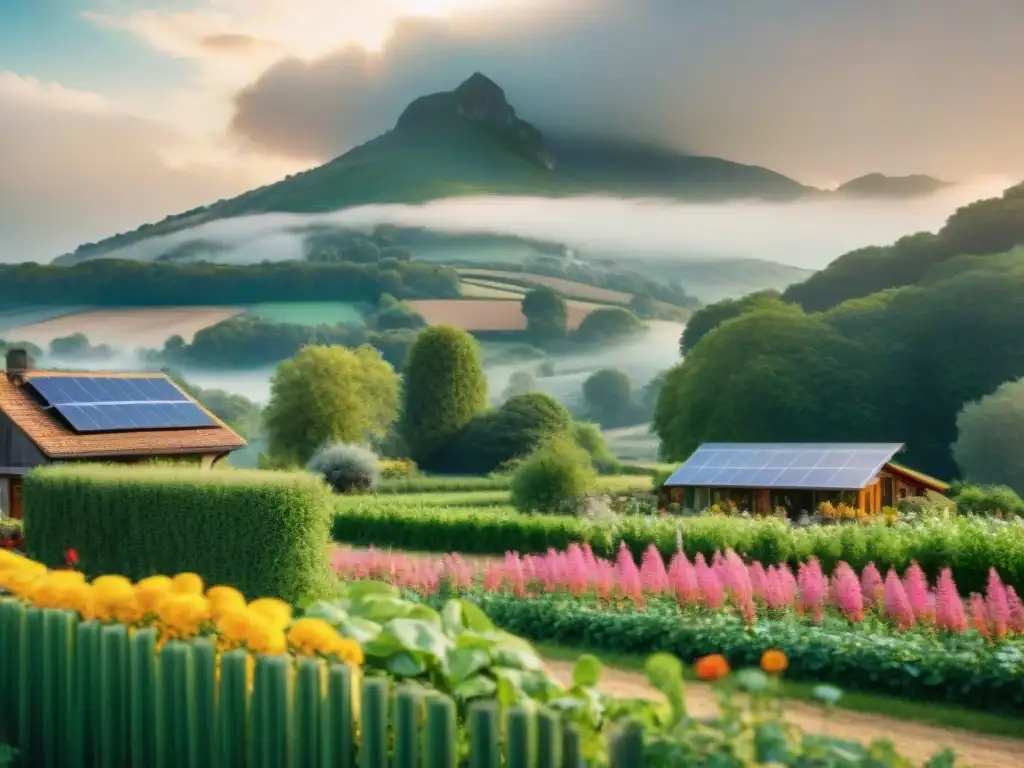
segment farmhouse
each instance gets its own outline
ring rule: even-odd
[[[245,441],[162,374],[144,373],[72,373],[32,370],[26,352],[14,349],[7,352],[5,371],[0,377],[0,515],[21,517],[21,477],[31,468],[52,463],[83,460],[132,463],[159,457],[192,460],[204,467],[210,467],[236,449],[245,446]]]
[[[924,495],[929,492],[944,494],[949,485],[895,463],[892,458],[903,449],[903,444],[841,444],[782,443],[770,444],[704,443],[664,483],[662,504],[675,503],[690,509],[704,509],[714,504],[733,504],[740,509],[764,515],[782,507],[790,517],[804,511],[813,513],[822,502],[843,502],[870,512],[877,512],[903,498]]]

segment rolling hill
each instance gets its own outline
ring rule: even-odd
[[[847,182],[836,189],[836,193],[848,196],[898,198],[918,197],[932,194],[948,186],[948,183],[927,175],[919,174],[904,176],[889,176],[879,173],[870,173]]]
[[[97,256],[153,236],[169,234],[212,220],[266,212],[321,212],[374,203],[417,203],[444,197],[475,194],[497,194],[545,196],[604,193],[637,196],[664,196],[700,200],[735,198],[790,199],[817,191],[770,170],[711,157],[697,157],[631,142],[560,136],[546,138],[538,128],[519,118],[500,87],[479,72],[451,91],[427,95],[412,101],[391,130],[321,166],[227,200],[168,217],[162,221],[85,246],[61,258],[58,263],[70,263]]]

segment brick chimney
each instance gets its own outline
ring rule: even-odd
[[[13,382],[19,383],[23,381],[25,373],[30,370],[31,365],[27,350],[18,348],[7,349],[6,356],[5,367],[7,378]]]

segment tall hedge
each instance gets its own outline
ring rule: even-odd
[[[322,594],[329,582],[328,550],[333,495],[322,480],[310,474],[238,470],[213,471],[187,467],[70,464],[34,469],[24,479],[24,527],[28,554],[50,566],[62,566],[66,549],[75,548],[86,575],[119,574],[134,579],[161,573],[195,572],[209,584],[232,585],[251,598],[273,596],[295,603]]]
[[[476,416],[487,409],[487,384],[477,343],[467,332],[451,326],[437,326],[420,331],[406,363],[403,386],[404,398],[400,430],[409,448],[411,458],[422,468],[429,471],[444,471],[445,453],[453,439]]]

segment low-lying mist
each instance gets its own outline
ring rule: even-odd
[[[629,374],[636,389],[642,388],[660,372],[679,361],[678,342],[684,326],[679,323],[663,321],[649,321],[645,332],[623,343],[602,346],[594,350],[553,357],[555,374],[545,378],[536,374],[540,360],[521,361],[488,365],[485,370],[492,400],[500,400],[514,372],[527,371],[535,375],[538,389],[564,402],[571,402],[580,396],[582,384],[589,375],[602,368],[617,368]],[[267,403],[274,366],[266,366],[257,369],[227,370],[182,368],[177,370],[191,383],[206,389],[219,389],[242,395],[258,403]],[[152,370],[155,366],[144,363],[137,352],[114,346],[112,356],[105,358],[45,355],[35,363],[42,368],[74,369],[96,371]]]
[[[914,199],[860,198],[828,194],[793,202],[738,201],[718,203],[679,202],[660,199],[629,199],[604,196],[561,198],[491,196],[451,198],[418,205],[372,205],[319,214],[271,213],[216,220],[177,232],[145,240],[106,254],[113,258],[152,259],[183,243],[201,240],[224,247],[216,261],[239,263],[301,259],[303,255],[303,229],[317,224],[366,230],[381,224],[424,228],[454,234],[498,234],[557,242],[589,254],[686,259],[757,258],[817,270],[844,252],[863,246],[891,243],[901,236],[924,230],[935,231],[956,208],[979,199],[999,195],[1011,182],[1001,178],[987,178],[945,188],[931,195]]]

